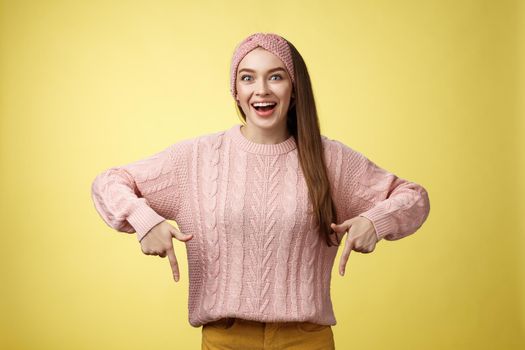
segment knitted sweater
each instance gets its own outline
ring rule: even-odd
[[[165,220],[175,220],[181,232],[193,234],[193,238],[185,243],[188,261],[189,285],[188,311],[190,324],[194,327],[225,317],[235,317],[265,322],[307,321],[324,325],[336,325],[330,294],[331,273],[338,247],[328,247],[309,211],[311,207],[307,187],[299,161],[296,141],[293,136],[278,144],[261,144],[252,142],[241,133],[239,123],[229,129],[180,141],[149,157],[129,164],[110,168],[97,175],[92,184],[92,199],[96,209],[107,225],[120,232],[135,233],[139,241],[157,224]],[[340,142],[321,135],[326,165],[339,223],[359,215],[371,220],[379,239],[394,241],[414,233],[427,218],[430,208],[428,194],[422,186],[398,177],[375,164],[359,152]]]

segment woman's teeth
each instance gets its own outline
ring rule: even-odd
[[[278,103],[254,103],[252,105],[256,111],[257,114],[261,116],[267,116],[271,115],[274,111],[277,104]]]
[[[272,102],[263,102],[261,103],[255,103],[253,104],[254,108],[258,109],[259,110],[268,110],[270,109],[276,105],[276,103]]]

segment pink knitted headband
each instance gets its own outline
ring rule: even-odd
[[[233,97],[235,98],[236,92],[235,84],[237,75],[237,69],[240,62],[245,56],[247,54],[254,49],[259,46],[278,56],[284,64],[292,80],[292,84],[295,84],[294,70],[291,53],[291,50],[286,40],[277,34],[269,33],[263,33],[259,32],[249,36],[239,43],[235,50],[231,64],[231,86],[230,90]]]

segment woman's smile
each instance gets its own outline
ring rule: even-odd
[[[252,108],[254,109],[256,114],[262,117],[266,117],[271,116],[276,110],[277,104],[276,102],[272,102],[270,103],[252,103]]]

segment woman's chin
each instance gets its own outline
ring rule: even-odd
[[[278,120],[277,116],[266,117],[262,117],[255,115],[256,116],[251,116],[251,123],[258,126],[262,128],[267,128],[275,125],[278,124]]]
[[[279,111],[276,111],[270,115],[266,116],[262,116],[254,112],[251,116],[251,120],[256,124],[264,125],[268,126],[269,125],[278,124],[279,122],[283,117],[279,115]]]

